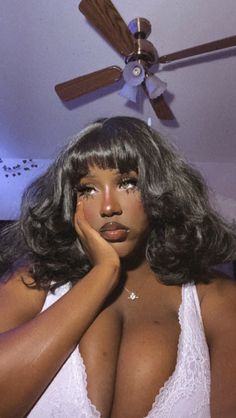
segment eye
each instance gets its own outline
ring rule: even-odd
[[[129,177],[127,178],[123,178],[119,183],[119,188],[125,190],[129,192],[129,191],[133,191],[137,190],[138,179],[134,177]]]
[[[77,193],[79,197],[83,197],[87,198],[93,196],[96,192],[96,190],[94,186],[86,185],[79,185],[77,189]]]

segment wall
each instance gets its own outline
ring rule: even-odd
[[[31,183],[34,179],[44,172],[49,165],[50,160],[44,160],[36,159],[32,160],[22,159],[2,159],[0,162],[0,220],[13,220],[17,218],[19,214],[20,204],[21,200],[21,196],[26,186]]]
[[[223,215],[226,219],[231,220],[236,220],[236,163],[197,163],[196,166],[199,169],[206,180],[209,187],[210,192],[210,196],[212,203]]]

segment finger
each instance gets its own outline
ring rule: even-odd
[[[84,234],[88,234],[92,232],[92,228],[89,224],[86,218],[85,217],[83,203],[84,202],[80,201],[77,204],[77,212],[76,210],[77,218],[77,223],[80,229]]]
[[[83,239],[84,240],[92,240],[92,242],[99,240],[99,243],[101,239],[103,240],[98,232],[93,228],[91,226],[88,222],[85,217],[83,205],[83,201],[81,201],[77,203],[77,208],[76,213],[77,215],[76,220],[78,228],[80,231],[81,235],[80,235]]]
[[[82,201],[81,201],[77,203],[76,212],[75,222],[75,226],[78,230],[78,232],[81,238],[85,239],[93,236],[95,232],[95,231],[89,224],[85,217],[83,203]]]
[[[78,233],[81,238],[84,238],[84,235],[82,231],[81,227],[83,223],[84,218],[85,220],[83,208],[81,202],[78,202],[76,206],[76,209],[74,217],[74,226],[77,233]]]
[[[76,209],[76,213],[78,214],[79,218],[83,220],[84,219],[85,219],[84,213],[83,202],[84,201],[79,200],[78,202],[77,200]]]

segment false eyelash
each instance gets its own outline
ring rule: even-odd
[[[94,187],[87,185],[78,185],[76,189],[76,193],[77,193],[81,196],[91,196],[93,195],[88,192],[90,192],[95,189],[94,188]]]
[[[75,190],[77,193],[82,192],[84,192],[88,187],[87,186],[79,185],[77,186],[76,186]]]
[[[133,183],[133,184],[135,187],[138,183],[138,179],[135,177],[125,177],[120,180],[120,184],[125,183]]]

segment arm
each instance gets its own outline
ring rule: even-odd
[[[23,417],[30,409],[68,356],[73,350],[84,332],[95,318],[108,294],[114,288],[119,276],[119,260],[113,248],[93,230],[89,226],[83,218],[82,213],[77,228],[94,264],[92,270],[65,295],[52,306],[45,311],[37,315],[43,303],[44,295],[40,291],[29,289],[23,284],[18,274],[1,286],[0,295],[2,301],[0,315],[0,368],[1,372],[0,377],[0,417],[7,418],[13,416]]]
[[[203,298],[202,305],[203,320],[209,345],[211,364],[211,414],[212,418],[235,418],[236,410],[236,318],[236,283],[229,280],[223,279],[217,281],[210,286]]]

